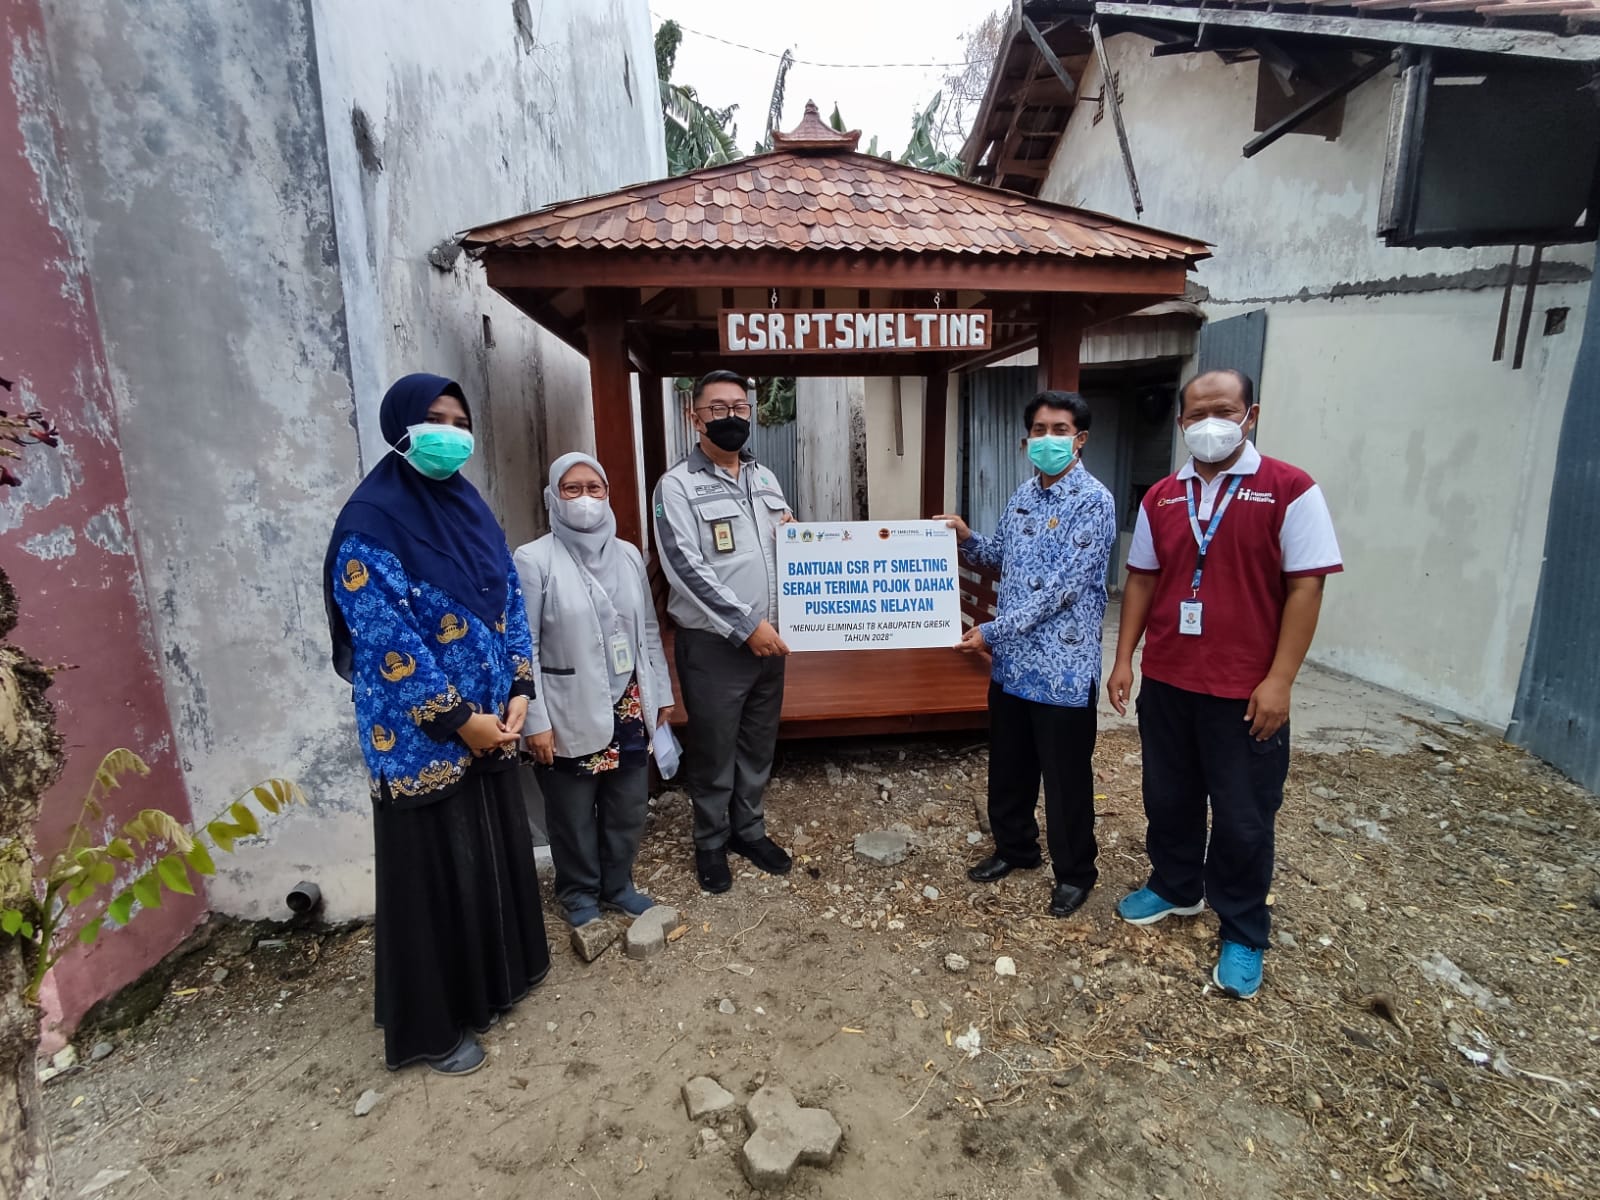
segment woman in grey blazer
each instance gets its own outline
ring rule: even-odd
[[[526,602],[536,680],[522,733],[538,764],[554,861],[556,894],[574,928],[599,918],[601,906],[637,917],[654,903],[633,886],[632,870],[647,816],[648,762],[653,732],[673,715],[672,690],[642,556],[636,547],[617,538],[606,475],[598,461],[582,453],[568,453],[551,464],[545,496],[552,532],[517,549],[513,558]]]

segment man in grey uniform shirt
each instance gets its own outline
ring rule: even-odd
[[[654,495],[655,538],[670,591],[668,611],[676,626],[675,660],[690,727],[681,776],[693,802],[697,877],[706,892],[726,892],[732,884],[726,852],[741,854],[770,875],[789,872],[791,857],[766,835],[762,795],[771,773],[781,713],[786,646],[772,623],[777,611],[776,539],[778,527],[793,519],[776,478],[747,451],[751,413],[744,376],[719,369],[696,382],[689,410],[700,444],[659,479]]]

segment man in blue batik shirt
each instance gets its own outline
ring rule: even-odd
[[[1092,756],[1096,738],[1096,700],[1101,671],[1101,625],[1107,602],[1106,576],[1116,534],[1115,504],[1107,488],[1087,472],[1079,458],[1092,421],[1089,406],[1076,392],[1044,391],[1025,408],[1026,450],[1037,472],[1017,489],[992,537],[973,533],[959,516],[942,516],[955,531],[964,561],[1001,572],[996,617],[967,630],[959,649],[991,654],[988,810],[996,851],[967,871],[973,882],[995,882],[1015,870],[1038,868],[1042,863],[1035,810],[1042,776],[1050,855],[1055,877],[1049,912],[1065,918],[1082,906],[1097,880]]]

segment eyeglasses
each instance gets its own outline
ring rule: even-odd
[[[560,495],[566,499],[575,499],[584,495],[600,498],[605,498],[608,494],[608,486],[603,482],[597,480],[584,483],[562,483],[559,488]]]
[[[731,415],[746,419],[751,415],[752,409],[751,405],[745,401],[731,406],[723,403],[714,403],[697,410],[705,417],[715,420],[723,419]]]

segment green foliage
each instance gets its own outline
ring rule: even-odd
[[[662,23],[656,34],[655,44],[669,174],[678,175],[704,167],[724,164],[742,157],[736,143],[737,127],[732,121],[737,105],[719,109],[704,105],[694,88],[673,82],[671,76],[682,32],[677,23],[669,20]]]
[[[939,144],[939,129],[937,123],[943,101],[942,93],[937,93],[928,104],[913,115],[910,139],[906,148],[897,159],[891,152],[880,152],[878,138],[873,137],[864,152],[872,157],[880,157],[922,169],[955,176],[963,175],[965,169],[959,158],[944,151]],[[829,120],[830,127],[844,133],[848,128],[836,102]]]
[[[769,377],[756,380],[757,417],[762,425],[770,426],[785,424],[794,420],[796,416],[796,380],[792,377]]]
[[[957,176],[963,175],[963,165],[958,158],[945,152],[938,144],[936,123],[943,99],[942,93],[936,93],[928,105],[913,117],[911,137],[906,149],[897,161],[922,169]]]
[[[191,873],[205,878],[217,870],[205,841],[230,854],[237,840],[259,834],[261,825],[251,801],[268,815],[276,815],[291,804],[306,804],[305,796],[293,782],[275,777],[257,785],[196,833],[162,809],[144,809],[101,845],[95,831],[104,818],[104,800],[128,775],[148,775],[149,767],[129,749],[116,749],[102,759],[63,849],[51,859],[25,900],[15,898],[29,890],[25,884],[0,895],[0,933],[25,940],[33,945],[33,971],[25,996],[36,1005],[43,978],[71,945],[67,931],[77,923],[76,941],[89,946],[99,938],[105,922],[125,927],[140,910],[160,908],[165,894],[195,895]],[[120,877],[125,886],[115,889]]]

